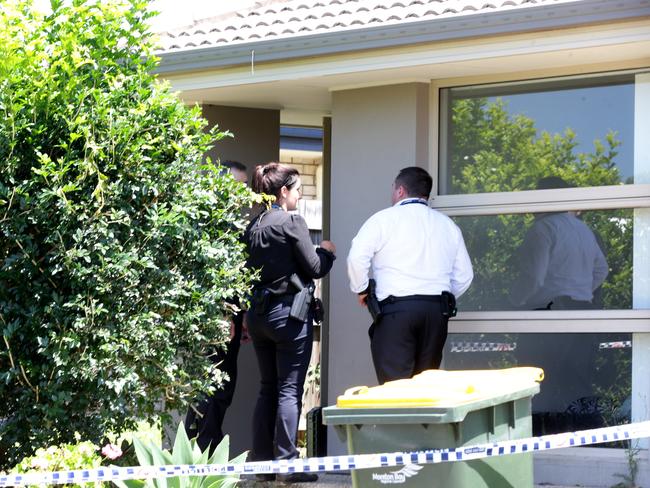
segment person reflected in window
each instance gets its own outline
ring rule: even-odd
[[[575,211],[537,214],[534,221],[516,255],[518,276],[512,285],[510,299],[515,307],[521,309],[596,309],[597,302],[594,298],[594,293],[604,281],[608,273],[608,264],[594,232],[578,217]],[[538,182],[537,189],[564,188],[571,187],[561,178],[553,176],[543,178]]]

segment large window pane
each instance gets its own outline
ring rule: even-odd
[[[459,310],[466,311],[551,309],[555,310],[578,309],[633,309],[633,269],[634,209],[618,209],[582,212],[563,212],[539,214],[516,214],[489,216],[453,217],[462,231],[474,267],[475,277],[470,289],[459,298]]]
[[[586,187],[634,183],[634,107],[635,85],[634,74],[594,78],[542,81],[526,83],[454,88],[443,90],[442,134],[439,193],[443,195],[517,191],[537,189],[540,179],[549,176],[561,176],[569,186]]]
[[[534,366],[544,369],[545,377],[539,394],[533,397],[533,422],[535,435],[541,435],[613,425],[629,422],[630,416],[632,334],[450,334],[445,347],[443,368],[451,370],[482,369],[494,369],[521,366]]]

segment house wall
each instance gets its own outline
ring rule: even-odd
[[[358,307],[355,298],[348,288],[345,263],[351,240],[367,217],[376,211],[389,205],[390,183],[399,169],[416,162],[434,173],[437,162],[437,87],[435,81],[431,84],[430,101],[419,96],[418,85],[400,85],[333,92],[331,182],[329,198],[332,210],[330,222],[332,239],[337,245],[339,258],[330,277],[330,310],[327,385],[326,397],[328,406],[336,403],[336,397],[349,387],[360,385],[372,386],[376,384],[366,332],[370,321],[366,311]],[[537,483],[576,484],[591,486],[612,486],[621,474],[629,474],[627,450],[592,447],[535,454],[535,479]],[[645,328],[634,334],[633,390],[638,398],[633,415],[634,420],[647,420],[648,335]],[[635,162],[647,169],[644,139],[638,136],[647,125],[647,111],[636,109]],[[646,268],[641,266],[635,276],[635,309],[647,309]],[[636,484],[643,487],[648,483],[650,454],[645,450],[637,454],[636,460],[640,467]],[[331,428],[328,434],[328,454],[340,454],[346,452],[345,446]],[[636,105],[647,103],[646,91],[647,75],[638,75]],[[635,266],[647,258],[647,241],[635,236],[635,245],[642,249],[635,251]],[[642,234],[647,228],[647,208],[635,210],[635,226]],[[600,330],[597,320],[585,320],[585,331],[596,332]],[[645,173],[637,178],[634,183],[646,183]],[[610,317],[620,312],[611,311],[598,313]],[[466,78],[459,85],[472,84]],[[646,447],[643,440],[637,446]]]
[[[328,403],[335,404],[336,397],[352,386],[377,384],[370,354],[367,332],[370,322],[369,312],[359,306],[355,296],[349,289],[345,261],[353,238],[365,220],[374,213],[390,205],[391,185],[400,168],[416,165],[427,168],[429,157],[429,132],[428,127],[429,85],[421,83],[404,84],[333,92],[332,100],[331,181],[337,183],[330,188],[331,219],[329,223],[332,241],[336,244],[338,258],[330,274],[329,302],[337,306],[330,306],[328,341],[327,388]],[[345,453],[345,447],[330,428],[328,435],[328,451],[329,455]]]
[[[202,105],[203,115],[209,122],[211,127],[216,123],[221,130],[229,130],[234,137],[227,137],[215,143],[214,147],[208,152],[208,156],[214,159],[238,161],[248,166],[249,182],[256,164],[279,160],[279,142],[280,114],[279,110],[259,109],[210,105]]]
[[[257,109],[204,105],[202,112],[211,125],[218,124],[222,130],[226,129],[234,133],[234,138],[227,138],[218,142],[209,155],[214,158],[237,160],[247,166],[250,181],[255,165],[263,162],[277,161],[279,157],[279,141],[280,113],[276,110]],[[238,361],[238,378],[233,402],[226,415],[223,428],[224,433],[230,434],[231,453],[238,454],[251,448],[252,438],[252,417],[260,380],[257,362],[252,343],[241,345]]]
[[[334,184],[327,184],[323,196],[324,204],[331,206],[331,215],[326,224],[337,247],[339,257],[330,276],[329,325],[325,364],[329,369],[323,376],[325,402],[330,405],[336,403],[336,397],[349,387],[364,384],[371,386],[376,384],[366,332],[370,321],[367,312],[359,307],[348,287],[345,262],[351,240],[367,217],[390,204],[390,184],[400,167],[415,164],[431,169],[436,165],[437,113],[436,103],[437,87],[434,80],[432,85],[419,83],[336,91],[332,92],[332,131],[331,180]],[[540,453],[535,456],[535,476],[537,482],[611,486],[615,481],[613,474],[627,472],[624,450],[596,448],[582,448],[578,450],[564,450],[553,453]],[[615,66],[589,66],[551,71],[493,75],[481,77],[444,80],[445,86],[464,85],[585,72],[602,72],[612,69],[623,69],[628,65],[620,64]],[[634,359],[636,392],[646,392],[648,355],[648,335],[644,330],[634,338],[636,355]],[[647,468],[650,459],[646,450],[638,457],[642,463],[639,484],[645,487],[650,472]],[[344,444],[329,430],[329,454],[345,453]],[[233,423],[239,431],[250,423],[250,413],[242,411],[235,405],[241,423]],[[604,320],[585,320],[584,326],[596,330]],[[454,324],[465,327],[462,331],[479,330],[468,320]],[[239,383],[253,386],[257,383],[249,377]],[[648,158],[637,156],[636,160],[645,162]],[[638,122],[634,125],[641,131],[644,126]],[[224,122],[219,121],[222,127],[229,128]]]

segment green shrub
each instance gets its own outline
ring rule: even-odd
[[[63,471],[81,469],[91,469],[100,467],[102,460],[97,446],[90,442],[85,441],[72,444],[65,444],[38,449],[33,456],[26,457],[17,465],[11,471],[15,474],[33,472]],[[83,486],[76,484],[74,485],[68,485],[74,488]],[[97,486],[101,486],[101,483],[93,483]]]
[[[250,279],[239,237],[244,226],[240,209],[250,204],[251,192],[202,158],[210,145],[225,135],[216,129],[208,130],[198,108],[189,109],[151,74],[156,64],[146,23],[145,0],[117,2],[53,1],[51,15],[35,14],[28,0],[7,0],[0,7],[0,331],[0,467],[9,467],[39,447],[72,440],[75,432],[97,444],[106,432],[120,433],[142,419],[155,419],[159,410],[182,409],[218,375],[206,358],[207,350],[228,340],[227,299],[245,295]]]

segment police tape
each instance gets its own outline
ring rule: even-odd
[[[135,467],[104,467],[95,469],[51,472],[46,473],[36,472],[21,474],[0,475],[0,487],[46,484],[59,484],[120,481],[136,479],[140,480],[186,476],[210,476],[227,475],[234,476],[252,474],[282,474],[298,472],[322,472],[443,463],[448,462],[469,461],[486,458],[548,450],[582,446],[650,437],[650,421],[631,424],[530,438],[504,441],[446,449],[435,449],[422,451],[373,454],[362,454],[288,460],[252,462],[237,464],[225,464],[175,465]]]

